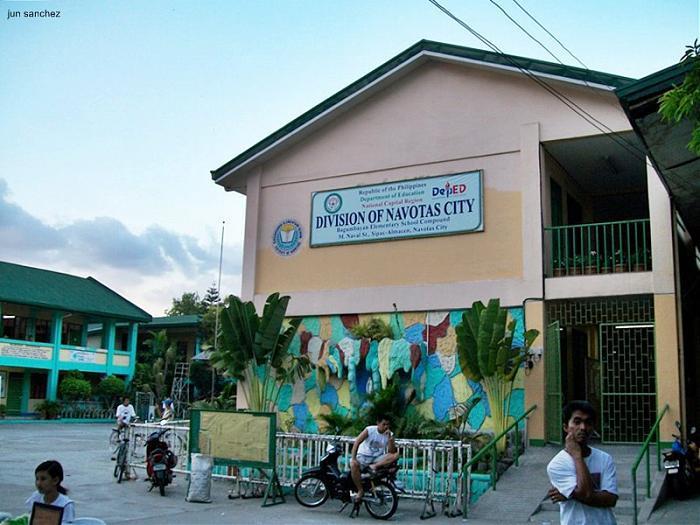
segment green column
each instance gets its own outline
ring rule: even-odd
[[[33,312],[27,320],[26,333],[27,340],[32,341],[36,341],[36,316]]]
[[[81,346],[83,347],[87,347],[88,341],[88,324],[87,320],[85,320],[83,326],[82,324],[81,342]]]
[[[63,316],[62,312],[54,312],[52,317],[51,336],[51,342],[53,345],[52,368],[49,372],[48,380],[47,395],[47,400],[56,400],[57,396],[60,354],[62,327]]]
[[[21,403],[20,410],[21,414],[25,414],[29,412],[30,384],[31,386],[31,372],[25,368],[23,378],[23,383]]]
[[[116,324],[112,319],[103,323],[103,348],[107,348],[107,354],[106,375],[112,375],[114,350],[115,346]]]
[[[136,356],[137,351],[138,333],[138,323],[133,322],[129,324],[128,348],[127,348],[130,354],[129,367],[129,371],[127,379],[128,381],[132,380],[135,372]]]
[[[200,353],[201,343],[201,336],[198,332],[195,339],[195,344],[194,355],[196,355]]]

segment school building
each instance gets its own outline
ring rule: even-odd
[[[61,375],[66,371],[78,370],[90,377],[113,375],[129,380],[133,377],[136,359],[138,324],[152,321],[150,315],[92,277],[86,278],[0,261],[0,308],[3,323],[0,337],[0,404],[5,404],[8,416],[32,413],[36,404],[44,400],[55,400]],[[100,322],[105,328],[100,339],[88,344],[88,324]],[[124,333],[117,337],[116,326],[119,322],[127,324]]]
[[[279,408],[301,428],[314,431],[321,412],[350,413],[366,393],[396,374],[417,389],[420,412],[441,421],[450,417],[450,407],[483,392],[480,384],[465,380],[456,357],[455,326],[474,301],[498,297],[517,323],[517,331],[534,328],[540,331],[531,362],[517,377],[510,409],[514,416],[537,404],[527,427],[531,443],[561,440],[561,404],[573,399],[588,399],[599,409],[599,430],[603,443],[641,442],[665,405],[670,408],[661,425],[662,439],[670,442],[674,421],[684,419],[684,355],[697,351],[697,339],[682,337],[677,257],[681,224],[668,193],[619,103],[614,90],[634,85],[633,79],[548,62],[422,40],[211,172],[214,183],[247,196],[242,297],[261,306],[269,293],[276,291],[292,296],[288,314],[303,317],[294,349],[309,354],[317,367],[307,380],[293,385],[281,397]],[[349,329],[376,316],[394,327],[393,338],[371,343],[354,339]],[[469,415],[472,429],[489,429],[490,412],[486,401]],[[691,280],[698,270],[696,266],[684,269]]]

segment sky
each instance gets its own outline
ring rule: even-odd
[[[225,220],[221,295],[240,293],[245,204],[245,196],[227,192],[212,182],[210,172],[318,103],[423,38],[483,49],[484,45],[427,0],[312,0],[32,1],[0,0],[0,260],[95,278],[155,316],[162,316],[174,298],[195,290],[201,296],[217,281],[222,224]],[[576,58],[590,69],[639,78],[678,62],[686,46],[698,37],[698,0],[587,0],[438,0],[506,53],[552,61],[553,57],[504,16],[498,4],[566,64],[579,65]],[[518,7],[519,3],[573,53],[573,58]],[[25,16],[25,12],[61,11],[51,18]]]

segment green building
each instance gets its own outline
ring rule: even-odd
[[[87,378],[96,380],[104,375],[116,375],[130,381],[135,371],[138,331],[138,324],[150,322],[153,317],[92,277],[86,278],[0,261],[0,310],[3,322],[0,336],[0,404],[5,404],[9,416],[32,413],[36,404],[44,400],[55,400],[61,375],[67,371],[76,370],[83,372]],[[99,323],[105,327],[98,341],[88,344],[88,325],[92,323]],[[126,323],[126,329],[117,336],[116,325]]]

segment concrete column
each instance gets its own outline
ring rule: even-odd
[[[259,212],[260,206],[262,170],[259,167],[255,172],[247,177],[246,186],[246,212],[245,225],[244,248],[242,271],[241,300],[250,301],[254,300],[255,288],[256,266],[258,238]]]
[[[63,312],[53,312],[51,330],[51,342],[53,346],[52,357],[52,368],[49,372],[48,376],[47,395],[47,400],[57,400],[57,395],[59,372],[60,351],[61,343]]]
[[[129,324],[129,332],[128,339],[127,348],[130,354],[129,367],[129,371],[127,381],[131,381],[135,373],[136,356],[137,352],[138,330],[138,323],[133,322]]]
[[[541,357],[524,378],[525,402],[525,411],[533,405],[537,405],[537,409],[531,413],[528,423],[528,439],[536,444],[544,444],[545,434],[545,388],[544,361]],[[525,330],[537,329],[540,333],[530,349],[543,355],[545,327],[544,322],[544,302],[540,300],[525,301],[524,310]]]
[[[36,313],[31,311],[30,316],[27,320],[26,331],[26,339],[29,341],[36,341]]]
[[[81,341],[81,346],[86,347],[87,347],[88,343],[88,324],[87,320],[84,320],[84,322],[82,326]]]
[[[113,320],[107,320],[103,325],[103,348],[106,348],[107,352],[106,375],[112,375],[113,359],[115,344],[116,324]]]
[[[31,391],[31,371],[24,369],[23,381],[22,396],[21,400],[20,411],[21,414],[25,414],[29,412],[29,402]]]
[[[538,212],[542,207],[542,179],[540,161],[540,131],[538,122],[525,124],[520,126],[520,172],[522,199],[521,205],[522,223],[522,248],[523,276],[522,299],[526,297],[543,297],[543,273],[542,214]]]

